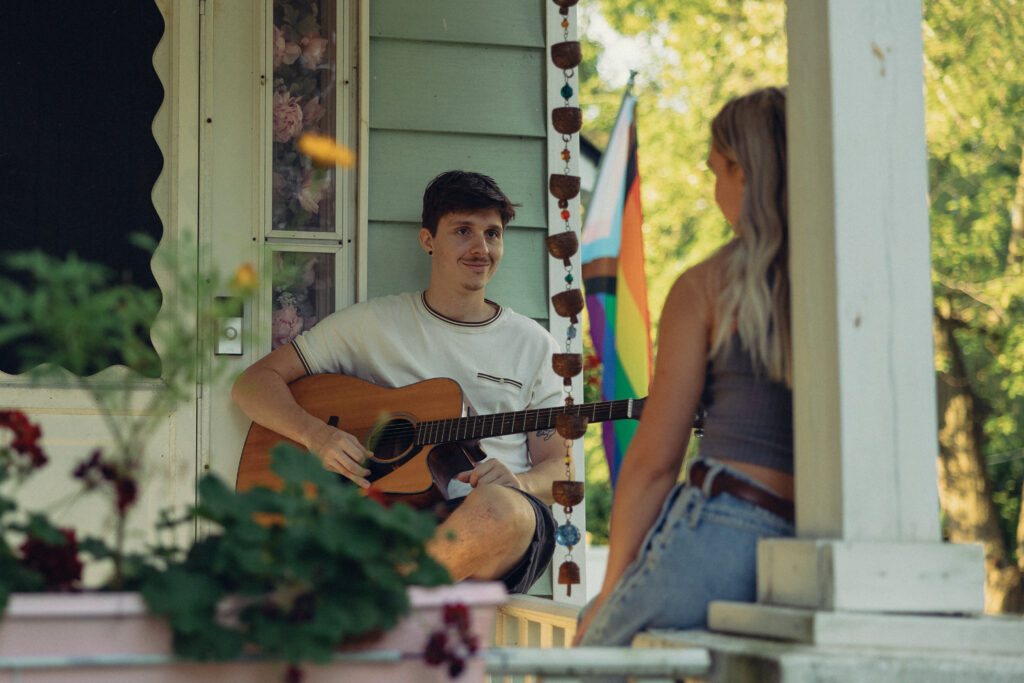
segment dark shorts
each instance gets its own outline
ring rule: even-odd
[[[526,498],[533,508],[536,522],[533,537],[527,551],[512,569],[501,578],[510,593],[526,593],[547,568],[552,559],[554,547],[555,522],[550,507],[531,494],[519,489],[511,488]],[[442,518],[458,507],[465,498],[461,497],[447,501]]]

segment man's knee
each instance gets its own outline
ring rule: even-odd
[[[480,519],[485,519],[517,535],[532,534],[536,521],[532,506],[522,493],[503,485],[485,484],[477,487],[470,493],[463,505],[468,505]]]

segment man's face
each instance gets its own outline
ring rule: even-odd
[[[444,215],[439,221],[436,233],[433,237],[425,227],[420,232],[420,242],[427,251],[432,251],[432,283],[460,287],[469,291],[483,290],[495,272],[503,254],[503,229],[499,212],[493,209],[452,213]]]

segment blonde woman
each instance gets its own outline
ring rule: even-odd
[[[708,165],[715,176],[715,200],[736,237],[711,257],[683,273],[671,289],[662,313],[655,373],[645,411],[620,472],[613,505],[609,558],[603,588],[584,612],[575,641],[579,645],[628,645],[635,633],[648,628],[699,628],[706,625],[707,604],[712,600],[752,601],[755,597],[756,544],[760,538],[793,534],[793,468],[786,169],[785,96],[783,89],[766,87],[728,102],[713,120]],[[689,466],[684,484],[677,484],[698,405],[706,412],[698,459]]]

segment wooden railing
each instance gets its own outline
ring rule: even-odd
[[[495,623],[493,647],[499,650],[527,648],[536,649],[565,648],[570,646],[576,630],[578,607],[555,602],[548,598],[525,595],[512,595],[499,607]],[[537,675],[509,675],[504,673],[510,670],[504,666],[494,667],[496,674],[489,677],[489,683],[538,683]]]
[[[555,602],[550,599],[525,595],[513,595],[499,608],[495,626],[494,647],[532,647],[537,648],[568,647],[575,635],[578,611],[574,606]]]
[[[531,683],[579,681],[583,677],[596,675],[613,676],[632,676],[638,681],[701,680],[710,670],[710,656],[704,648],[669,649],[603,648],[583,648],[569,649],[576,630],[578,608],[541,597],[514,594],[498,610],[492,647],[484,653],[489,683]]]

